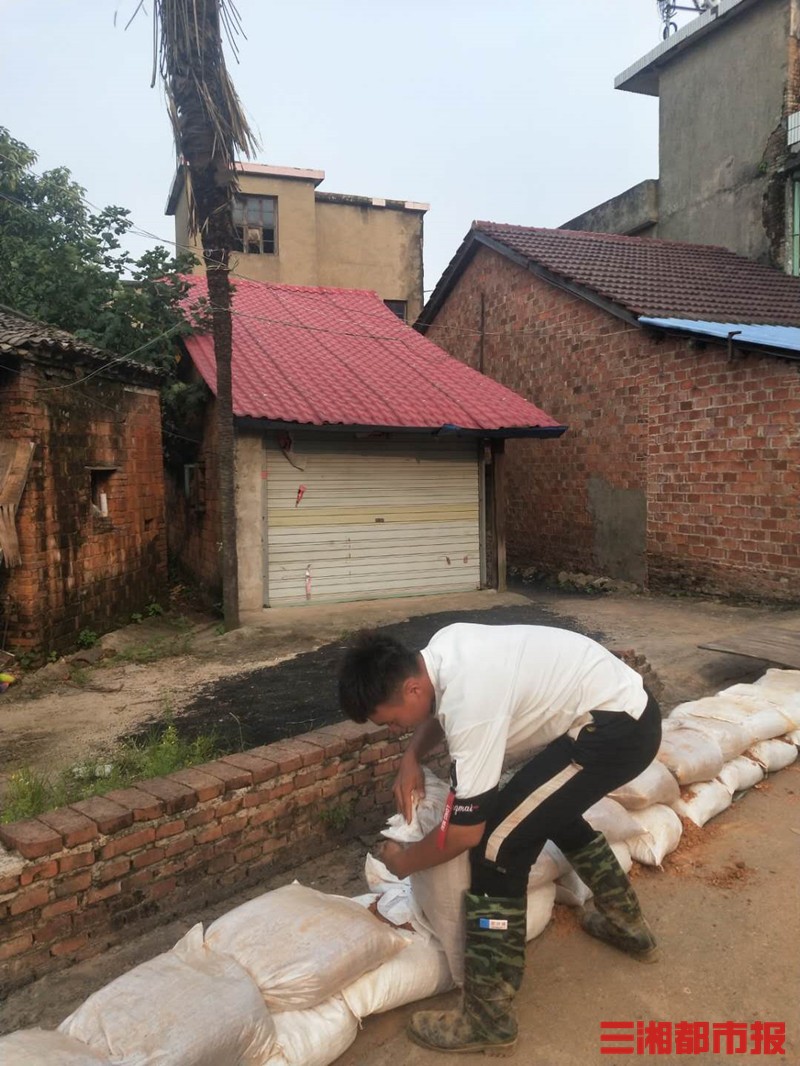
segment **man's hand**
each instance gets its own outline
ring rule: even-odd
[[[403,815],[407,823],[411,823],[413,812],[413,800],[424,798],[425,793],[423,769],[413,752],[407,750],[400,762],[399,770],[394,783],[393,791],[397,811]]]
[[[378,848],[376,853],[377,857],[387,868],[394,876],[399,876],[396,866],[398,860],[402,855],[405,849],[400,843],[393,841],[386,841]]]

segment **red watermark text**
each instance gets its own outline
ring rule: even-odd
[[[601,1054],[628,1055],[700,1055],[704,1054],[727,1055],[763,1055],[768,1056],[785,1054],[785,1023],[761,1021],[749,1022],[717,1022],[689,1021],[669,1022],[639,1021],[604,1021],[600,1023]]]

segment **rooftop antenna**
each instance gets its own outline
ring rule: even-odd
[[[656,0],[663,27],[662,38],[666,39],[678,30],[678,25],[674,18],[677,12],[692,12],[698,15],[711,11],[716,11],[719,6],[719,0],[692,0],[691,5],[671,2],[673,0]]]

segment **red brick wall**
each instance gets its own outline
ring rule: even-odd
[[[745,356],[728,363],[726,346],[711,344],[702,349],[676,338],[657,338],[544,281],[495,252],[482,247],[465,270],[427,334],[430,339],[470,365],[479,367],[481,293],[485,301],[484,372],[531,399],[570,428],[560,440],[508,441],[508,561],[549,570],[608,571],[609,537],[602,529],[592,490],[615,500],[642,500],[642,538],[634,520],[627,525],[630,553],[642,551],[642,580],[713,590],[798,599],[800,524],[796,503],[800,489],[800,381],[797,364],[771,357]]]
[[[83,627],[103,632],[163,595],[166,585],[166,546],[159,393],[154,389],[144,389],[99,375],[84,385],[76,385],[71,368],[20,360],[18,373],[6,373],[0,381],[0,423],[3,435],[35,441],[33,461],[16,520],[23,563],[12,570],[0,568],[0,618],[6,647],[52,651],[70,647]],[[109,518],[96,517],[91,509],[91,466],[114,466],[107,487]]]
[[[189,910],[226,897],[327,850],[346,837],[380,825],[393,806],[391,786],[401,751],[400,741],[390,739],[386,728],[344,722],[313,732],[120,790],[24,821],[0,827],[0,884],[0,994],[76,961],[102,953],[107,947]],[[342,811],[345,804],[351,816],[344,830],[336,831],[325,821],[325,810]]]

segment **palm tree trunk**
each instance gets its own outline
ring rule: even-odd
[[[248,155],[255,143],[226,69],[221,38],[221,12],[225,13],[228,30],[239,22],[230,0],[155,0],[154,16],[160,35],[161,73],[165,82],[177,148],[188,170],[187,188],[190,193],[190,218],[201,238],[206,269],[215,353],[217,384],[217,442],[222,550],[223,607],[226,629],[239,627],[235,481],[235,441],[232,400],[232,339],[231,292],[228,263],[234,237],[231,206],[235,182],[234,147]]]

